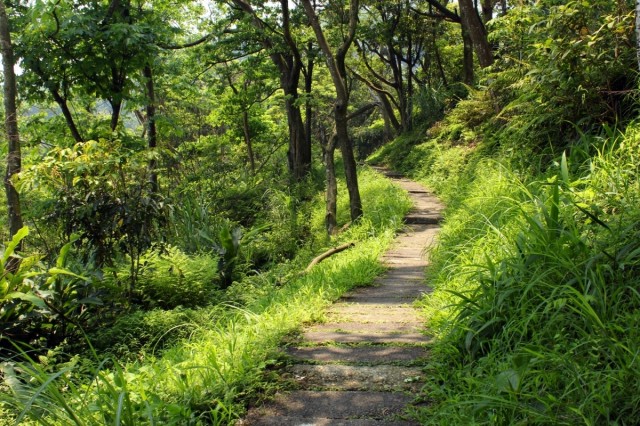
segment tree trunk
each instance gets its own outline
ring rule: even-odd
[[[336,134],[337,140],[343,159],[346,182],[350,201],[350,217],[354,222],[361,217],[363,213],[357,177],[357,167],[352,142],[348,134],[347,105],[337,102],[335,108],[335,112]]]
[[[478,58],[479,63],[482,68],[490,66],[493,62],[493,54],[487,39],[486,31],[471,0],[458,0],[460,11],[461,22],[462,26],[466,28],[472,41],[474,49]]]
[[[321,135],[321,139],[324,139],[323,145],[323,149],[326,177],[326,205],[325,224],[328,235],[334,235],[337,231],[337,184],[335,168],[335,160],[336,136],[334,131],[334,133],[327,142],[326,139],[326,135]]]
[[[311,40],[308,44],[309,57],[307,62],[307,66],[305,76],[305,127],[306,145],[309,149],[309,156],[311,156],[312,136],[312,112],[313,114],[311,98],[313,79],[313,73],[315,64],[314,59],[311,54],[313,46]]]
[[[411,131],[413,128],[413,107],[414,95],[413,68],[414,61],[413,54],[413,39],[409,33],[408,37],[407,58],[407,75],[406,79],[407,83],[407,117],[406,130]]]
[[[289,130],[289,148],[288,155],[290,171],[296,181],[302,181],[309,172],[311,163],[311,153],[310,146],[307,146],[307,139],[305,130],[305,126],[300,109],[297,103],[298,98],[297,83],[294,88],[289,87],[284,90],[285,96],[285,107]]]
[[[347,111],[349,100],[349,95],[346,84],[346,69],[345,62],[346,54],[354,39],[355,35],[359,5],[358,0],[352,0],[350,4],[349,21],[349,31],[335,57],[326,39],[315,11],[309,0],[301,0],[319,45],[325,55],[327,64],[336,90],[336,100],[334,109],[335,123],[335,134],[337,138],[337,144],[340,148],[343,157],[346,181],[350,199],[350,211],[352,222],[357,220],[363,215],[362,204],[358,186],[356,164],[351,141],[348,134],[348,116]]]
[[[9,24],[4,2],[0,1],[0,46],[2,53],[4,80],[5,129],[7,134],[8,144],[7,167],[4,182],[7,199],[9,234],[12,238],[23,226],[19,194],[15,188],[12,181],[13,176],[19,173],[21,168],[21,160],[20,141],[18,128],[16,98],[17,94],[16,79],[14,69],[14,56],[10,33]],[[22,244],[16,249],[21,250]],[[16,263],[12,268],[18,268]]]
[[[112,108],[111,118],[110,123],[110,127],[111,131],[115,131],[118,124],[122,105],[122,100],[110,100],[109,102]]]
[[[151,66],[148,63],[143,69],[143,74],[145,79],[145,83],[147,95],[146,116],[147,141],[148,147],[151,151],[157,147],[157,137],[155,99],[155,94],[153,74]],[[157,169],[157,162],[153,157],[149,162],[149,180],[152,192],[156,192],[159,191]]]
[[[481,0],[482,18],[482,22],[485,24],[490,21],[493,17],[494,0]]]
[[[72,136],[77,143],[84,141],[76,125],[66,100],[59,93],[56,89],[50,88],[49,90],[58,106],[59,106],[67,124],[67,126],[70,130]]]
[[[638,67],[640,71],[640,0],[636,0],[636,8],[635,6],[636,14],[635,26],[636,38],[636,44]]]
[[[247,147],[247,151],[250,163],[251,173],[255,175],[255,159],[252,144],[250,132],[249,120],[249,116],[248,112],[245,108],[242,113],[243,132],[245,143]]]
[[[448,88],[448,82],[442,62],[442,60],[435,38],[434,34],[434,53],[439,72],[444,86],[446,88]],[[473,67],[471,63],[471,82],[473,79]],[[465,70],[466,72],[466,65]],[[466,56],[465,59],[466,61]],[[466,75],[465,78],[466,80]]]
[[[267,34],[271,31],[257,15],[250,3],[246,0],[232,0],[235,5],[252,18],[254,26],[263,32],[260,38],[260,42],[266,50],[270,52],[270,58],[279,71],[281,87],[285,95],[285,106],[290,136],[289,142],[288,163],[290,171],[296,181],[303,180],[307,175],[311,167],[311,148],[305,135],[305,127],[297,101],[298,97],[298,87],[302,65],[299,52],[290,34],[290,19],[287,0],[281,0],[282,22],[283,29],[282,40],[274,40]],[[283,52],[276,49],[275,45],[280,45],[283,40],[290,51]]]
[[[474,79],[474,69],[473,50],[473,46],[471,38],[468,30],[465,25],[461,25],[461,31],[463,42],[463,82],[468,85],[473,85]]]

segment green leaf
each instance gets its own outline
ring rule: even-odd
[[[70,241],[64,245],[61,249],[58,257],[56,261],[56,266],[59,268],[63,268],[66,264],[66,258],[67,260],[68,253],[72,246],[74,242],[78,240],[79,236],[75,234],[74,233],[71,237]]]
[[[560,168],[561,174],[561,178],[564,183],[568,185],[570,183],[569,180],[569,174],[567,161],[566,152],[563,152],[561,160]]]
[[[520,376],[518,372],[511,369],[506,371],[501,372],[496,378],[497,384],[500,391],[518,391],[520,383]]]
[[[47,307],[43,300],[31,293],[13,292],[8,294],[5,299],[8,300],[13,299],[17,299],[29,302],[36,306],[41,308],[46,309]]]
[[[25,226],[19,230],[13,237],[5,249],[2,259],[5,265],[7,261],[14,253],[16,248],[20,243],[29,233],[29,227]]]
[[[80,279],[84,281],[88,281],[89,279],[83,276],[74,273],[66,269],[57,267],[53,267],[48,270],[49,275],[55,276],[56,275],[66,275],[74,277]]]

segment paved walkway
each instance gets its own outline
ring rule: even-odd
[[[375,280],[374,286],[355,289],[329,308],[327,323],[313,325],[303,331],[302,340],[295,346],[285,348],[292,361],[285,374],[296,383],[296,390],[278,395],[265,406],[252,409],[240,425],[325,426],[412,425],[402,417],[421,386],[421,365],[427,355],[428,337],[423,333],[424,325],[411,303],[429,290],[424,281],[424,268],[428,265],[423,252],[436,236],[443,207],[434,196],[417,183],[393,174],[387,174],[400,186],[409,192],[414,202],[414,207],[405,219],[406,229],[397,239],[392,249],[384,255],[383,260],[388,267],[387,273]]]

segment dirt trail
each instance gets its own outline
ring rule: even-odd
[[[428,262],[424,255],[424,248],[429,246],[438,232],[443,207],[436,197],[417,183],[395,174],[387,173],[397,184],[410,193],[415,206],[405,218],[406,228],[396,239],[394,246],[382,258],[388,269],[387,273],[375,280],[373,286],[355,289],[329,308],[327,323],[313,325],[303,331],[302,340],[295,346],[284,349],[293,361],[284,373],[296,383],[297,390],[276,395],[275,399],[262,407],[251,409],[240,425],[323,426],[410,425],[414,423],[403,419],[403,414],[421,385],[421,370],[418,366],[427,355],[426,348],[430,340],[423,332],[424,325],[411,303],[429,290],[424,281],[424,270]]]

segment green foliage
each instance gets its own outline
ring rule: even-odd
[[[636,109],[632,98],[635,81],[631,77],[636,69],[633,28],[633,3],[628,1],[594,1],[544,2],[516,7],[507,14],[491,22],[491,38],[500,45],[499,58],[487,80],[493,95],[503,108],[499,115],[515,146],[525,140],[529,146],[552,144],[562,150],[577,138],[576,127],[583,130],[598,129],[602,123],[612,123],[632,117]]]
[[[638,416],[638,401],[634,390],[640,382],[640,371],[633,362],[640,349],[635,323],[640,302],[638,274],[640,246],[638,242],[640,213],[637,202],[640,197],[637,126],[633,125],[622,135],[611,130],[602,138],[582,137],[600,151],[592,159],[577,165],[571,164],[584,158],[584,152],[577,151],[574,156],[562,156],[548,172],[533,179],[522,180],[507,167],[485,162],[475,168],[475,178],[468,193],[476,195],[450,212],[433,257],[434,296],[424,302],[433,326],[442,339],[434,349],[434,361],[427,368],[434,377],[423,391],[436,402],[428,411],[417,415],[427,424],[439,424],[443,421],[495,424],[633,424]],[[447,382],[447,387],[438,386],[438,381]]]
[[[72,234],[78,234],[82,242],[94,251],[95,259],[99,265],[111,264],[119,253],[126,254],[134,265],[141,253],[151,246],[165,220],[169,207],[161,194],[152,191],[148,179],[148,161],[156,155],[153,151],[136,153],[122,147],[118,141],[99,140],[80,143],[71,148],[52,148],[40,162],[26,170],[21,179],[22,190],[37,188],[47,192],[50,198],[42,207],[42,212],[52,223],[59,224],[61,232],[68,238]]]
[[[382,269],[377,258],[392,240],[394,231],[402,226],[401,218],[409,207],[407,196],[373,172],[364,172],[361,181],[363,194],[368,202],[365,215],[359,223],[352,226],[341,238],[357,241],[358,250],[349,250],[325,260],[305,275],[297,273],[314,254],[304,250],[301,256],[262,275],[265,285],[257,287],[255,278],[247,282],[233,283],[230,293],[245,297],[243,308],[232,307],[170,313],[158,310],[122,318],[113,330],[93,338],[100,346],[115,342],[114,351],[124,355],[138,349],[125,347],[130,337],[146,350],[156,344],[160,347],[166,339],[189,337],[180,344],[167,349],[157,359],[147,355],[143,363],[133,362],[123,365],[111,360],[87,366],[78,360],[61,368],[45,369],[36,360],[4,364],[5,392],[0,395],[0,405],[11,408],[26,424],[45,421],[51,424],[95,424],[114,423],[118,417],[123,424],[230,424],[242,414],[244,403],[255,398],[258,392],[269,391],[269,385],[263,382],[263,371],[272,363],[275,350],[281,338],[309,320],[315,319],[323,307],[354,286],[368,284]],[[314,232],[325,234],[321,216],[322,204],[316,204],[313,209]]]
[[[218,257],[213,255],[204,253],[188,255],[177,248],[172,246],[166,246],[160,249],[151,249],[140,256],[136,291],[138,297],[145,306],[169,309],[179,306],[188,307],[203,306],[216,303],[219,299],[221,279],[218,269]],[[120,282],[126,280],[130,272],[129,267],[122,267],[116,272]]]
[[[62,247],[54,266],[46,268],[37,255],[22,257],[14,251],[18,244],[26,238],[29,232],[27,227],[23,227],[4,249],[1,261],[2,277],[0,281],[0,321],[3,331],[0,339],[14,340],[18,343],[30,342],[30,345],[54,347],[72,336],[76,338],[82,334],[82,327],[92,322],[93,307],[102,304],[93,276],[80,276],[90,273],[85,266],[73,262],[69,255],[73,241]],[[8,345],[5,340],[2,345]]]

